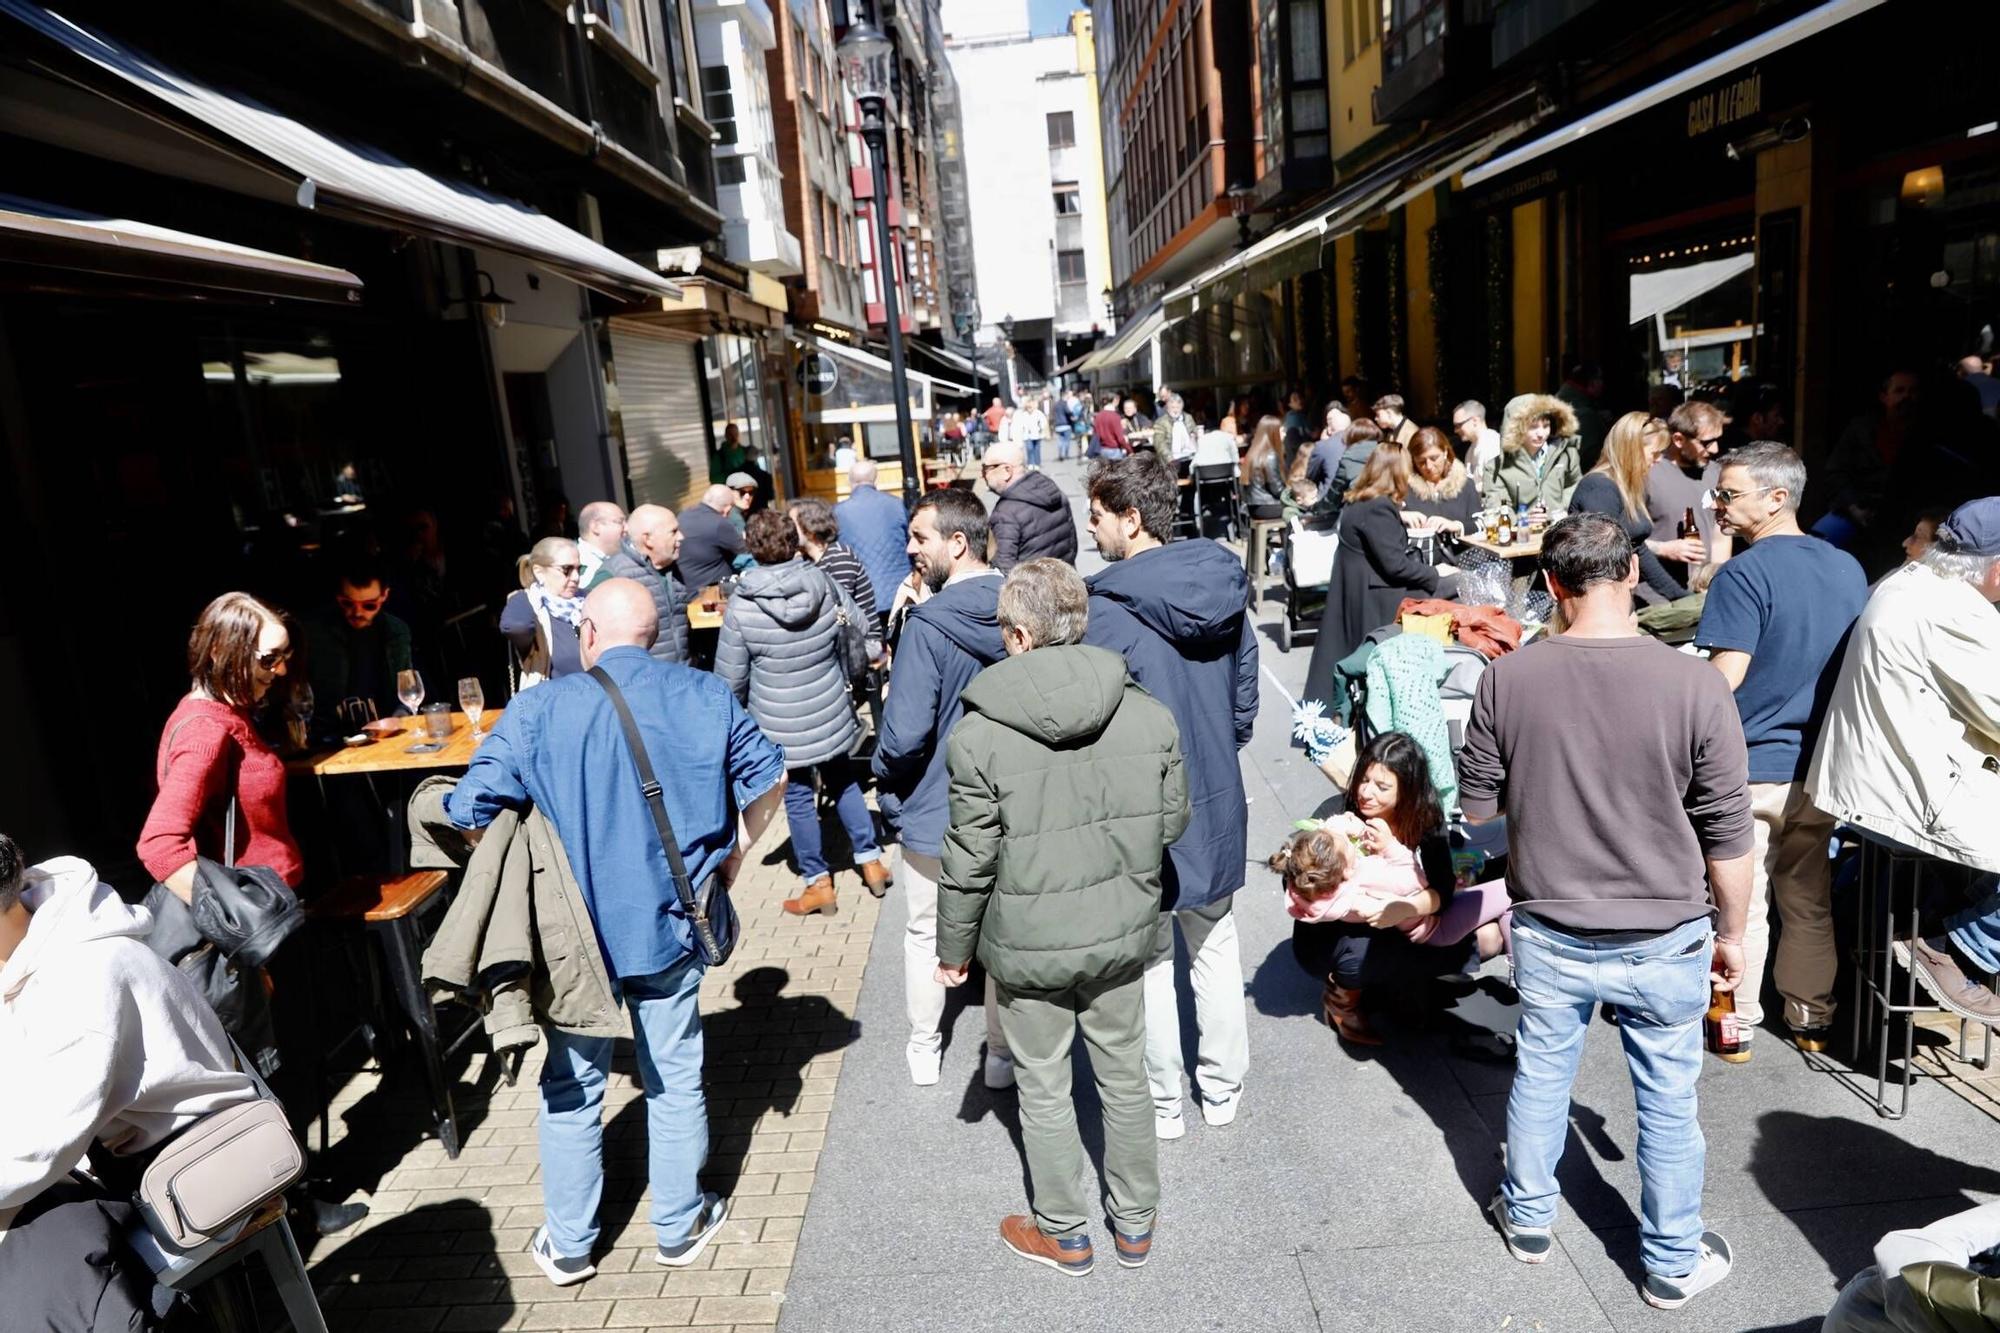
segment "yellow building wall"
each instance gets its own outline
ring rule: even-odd
[[[1542,199],[1515,206],[1512,215],[1512,331],[1515,393],[1547,391],[1543,373],[1547,274],[1544,269],[1546,204]]]
[[[1107,285],[1112,281],[1108,233],[1108,206],[1101,137],[1094,129],[1078,137],[1084,178],[1079,182],[1080,197],[1085,201],[1084,231],[1089,272],[1102,274]],[[1076,68],[1085,80],[1085,110],[1087,126],[1095,127],[1101,124],[1100,97],[1095,51],[1093,16],[1087,11],[1072,13],[1070,30],[1076,47]],[[1099,294],[1089,293],[1094,309]]]
[[[1429,235],[1437,216],[1435,191],[1428,191],[1414,198],[1402,211],[1404,229],[1405,313],[1409,382],[1405,389],[1408,413],[1421,421],[1444,414],[1436,401],[1440,390],[1435,375],[1437,336],[1430,303]]]
[[[1338,161],[1367,142],[1380,130],[1373,117],[1372,92],[1381,83],[1380,0],[1331,0],[1324,9],[1330,80],[1331,141],[1333,158]]]
[[[1352,233],[1336,238],[1333,290],[1337,329],[1336,380],[1356,373],[1357,360],[1356,351],[1357,341],[1354,323],[1355,295],[1353,277],[1353,265],[1356,248],[1356,236]]]

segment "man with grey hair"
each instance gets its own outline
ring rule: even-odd
[[[626,516],[624,509],[610,501],[600,500],[585,504],[578,514],[579,540],[578,544],[583,566],[580,583],[586,590],[597,581],[606,561],[618,552],[625,536]]]
[[[1918,979],[1947,1009],[1989,1024],[2000,1023],[2000,999],[1967,972],[2000,973],[2000,893],[1991,893],[1992,877],[2000,868],[2000,700],[2000,495],[1964,503],[1941,524],[1931,549],[1878,583],[1851,635],[1805,784],[1809,797],[1830,815],[1881,838],[1987,874],[1988,899],[1943,921],[1941,929],[1914,942],[1911,962]]]
[[[1774,974],[1791,1040],[1803,1051],[1824,1051],[1832,1017],[1837,954],[1831,907],[1831,867],[1827,850],[1836,820],[1809,799],[1804,780],[1843,648],[1868,598],[1866,577],[1854,557],[1800,530],[1797,513],[1807,471],[1794,450],[1764,440],[1737,450],[1724,461],[1713,497],[1719,539],[1743,538],[1749,548],[1716,572],[1694,640],[1733,689],[1748,748],[1754,834],[1752,895],[1745,941],[1745,980],[1736,1000],[1745,1044],[1731,1062],[1749,1059],[1751,1037],[1763,1019],[1760,991],[1770,944],[1769,912],[1774,903],[1783,923]]]
[[[854,552],[868,574],[877,607],[886,611],[894,605],[897,588],[910,575],[911,563],[906,551],[908,516],[901,501],[877,488],[878,468],[873,459],[857,458],[849,471],[850,495],[834,506],[840,541]]]
[[[1196,424],[1185,415],[1183,397],[1176,391],[1167,390],[1162,399],[1162,412],[1152,427],[1152,446],[1159,456],[1176,462],[1194,457],[1200,433]]]
[[[980,478],[997,496],[990,517],[994,543],[992,566],[1004,574],[1027,560],[1047,556],[1074,563],[1078,548],[1077,526],[1069,497],[1047,473],[1030,469],[1031,462],[1019,441],[1003,441],[988,448],[980,463]]]
[[[939,880],[936,980],[959,986],[976,955],[995,986],[999,1020],[1013,1054],[1024,1152],[1033,1189],[1033,1213],[1008,1216],[1000,1222],[1001,1240],[1016,1254],[1075,1277],[1091,1271],[1090,1205],[1079,1185],[1083,1158],[1071,1092],[1071,1049],[1078,1030],[1089,1048],[1103,1116],[1103,1171],[1117,1259],[1122,1266],[1140,1267],[1149,1254],[1159,1195],[1158,1161],[1145,1063],[1144,973],[1162,907],[1161,848],[1179,839],[1189,819],[1188,788],[1173,714],[1135,683],[1120,656],[1081,643],[1088,617],[1087,589],[1073,567],[1043,557],[1017,565],[998,593],[998,619],[1008,657],[982,670],[962,692],[963,715],[947,742],[950,817]],[[1119,837],[1101,835],[1115,821]]]

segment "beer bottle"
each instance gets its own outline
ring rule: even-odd
[[[1741,1036],[1740,1021],[1736,1012],[1733,993],[1712,989],[1712,1001],[1704,1019],[1704,1035],[1706,1048],[1722,1060],[1733,1063],[1748,1061],[1750,1053]]]
[[[1683,517],[1677,527],[1677,538],[1684,539],[1698,535],[1699,530],[1694,508],[1689,507],[1685,509]]]
[[[1512,513],[1502,505],[1498,516],[1496,542],[1502,546],[1510,546],[1514,544],[1515,539]]]

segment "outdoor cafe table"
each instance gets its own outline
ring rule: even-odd
[[[1540,559],[1542,552],[1542,536],[1536,535],[1505,545],[1487,540],[1474,531],[1457,539],[1464,545],[1483,551],[1496,558],[1507,561],[1511,566],[1513,592],[1524,596],[1540,570]]]
[[[407,858],[406,813],[402,808],[408,793],[400,782],[392,784],[387,798],[377,776],[405,774],[421,777],[439,771],[462,770],[469,765],[478,746],[465,713],[451,712],[452,730],[441,750],[411,754],[410,747],[420,741],[421,721],[415,717],[407,719],[412,728],[357,747],[341,747],[294,757],[287,762],[287,771],[294,775],[314,777],[320,787],[322,803],[331,815],[335,807],[326,801],[327,779],[360,776],[368,783],[373,803],[380,808],[389,825],[391,861],[399,871]],[[481,737],[495,726],[503,709],[486,709],[481,717]],[[337,862],[341,840],[337,831],[331,842]]]

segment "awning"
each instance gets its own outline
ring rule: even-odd
[[[821,401],[818,410],[808,408],[810,419],[827,424],[846,424],[896,420],[891,362],[886,359],[838,341],[820,339],[808,334],[794,334],[795,341],[806,348],[840,363],[834,388],[824,395],[808,395]],[[905,374],[910,390],[910,409],[913,420],[926,420],[931,412],[934,378],[906,367]]]
[[[1118,364],[1135,356],[1140,347],[1158,333],[1165,323],[1164,301],[1156,301],[1138,317],[1132,320],[1108,343],[1085,359],[1079,368],[1084,371],[1094,371]]]
[[[1677,309],[1754,268],[1756,262],[1754,253],[1745,253],[1675,268],[1636,273],[1630,278],[1630,305],[1628,323],[1635,326]]]
[[[228,151],[250,150],[261,166],[291,177],[299,206],[462,245],[485,245],[527,258],[568,279],[615,295],[679,295],[679,286],[521,202],[422,171],[374,147],[344,142],[243,96],[212,87],[174,71],[144,54],[24,0],[0,0],[0,11],[123,82],[119,86],[135,108],[154,115],[163,107],[228,140]]]
[[[931,376],[942,388],[948,381],[954,385],[948,392],[968,394],[977,393],[976,389],[961,387],[965,381],[978,379],[976,370],[972,362],[965,358],[917,339],[906,339],[904,344],[907,361],[914,367]]]
[[[1690,93],[1745,66],[1881,5],[1885,0],[1832,0],[1644,89],[1585,116],[1466,173],[1464,183],[1469,186],[1500,175],[1644,111]]]
[[[128,219],[114,219],[0,194],[0,265],[23,264],[92,274],[199,292],[224,292],[345,303],[359,300],[362,281],[349,271]]]

